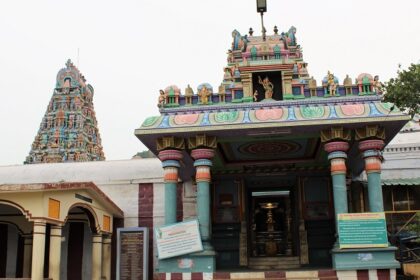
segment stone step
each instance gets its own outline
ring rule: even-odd
[[[275,258],[272,257],[268,258],[251,258],[249,259],[249,263],[259,264],[262,263],[276,264],[280,263],[295,264],[300,264],[300,261],[298,257],[287,257]]]
[[[284,269],[295,269],[300,267],[300,262],[299,257],[259,257],[257,258],[250,258],[248,264],[249,268],[254,269],[263,270]]]

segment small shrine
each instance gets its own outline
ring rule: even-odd
[[[66,162],[97,161],[105,160],[93,104],[94,88],[89,84],[87,84],[84,77],[72,62],[68,60],[65,68],[61,69],[57,75],[56,86],[30,151],[24,163],[26,164],[41,163]]]
[[[356,77],[337,77],[332,70],[326,69],[324,77],[318,81],[310,75],[297,36],[297,28],[293,26],[281,32],[276,25],[270,33],[262,25],[262,35],[256,35],[251,27],[247,35],[234,29],[220,85],[198,82],[196,88],[190,82],[183,93],[178,86],[172,85],[159,92],[159,115],[146,118],[134,134],[162,161],[165,183],[164,226],[182,224],[176,215],[177,206],[183,198],[176,194],[177,187],[182,181],[185,193],[191,193],[187,186],[196,187],[196,213],[203,250],[160,257],[156,268],[163,278],[170,273],[212,272],[244,269],[266,271],[292,269],[302,269],[306,267],[328,267],[338,271],[352,271],[355,276],[357,270],[386,270],[389,275],[400,265],[395,259],[395,248],[387,243],[380,175],[383,148],[398,132],[410,117],[382,99],[382,88],[378,77],[363,72]],[[372,227],[380,225],[368,238],[351,229],[366,224]],[[357,178],[366,173],[368,188],[363,188]]]

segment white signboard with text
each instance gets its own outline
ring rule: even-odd
[[[202,251],[203,248],[199,231],[198,221],[196,220],[189,221],[173,224],[160,227],[155,229],[155,235],[159,259],[164,259],[168,258],[182,255],[190,253]]]

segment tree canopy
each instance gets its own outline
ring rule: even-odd
[[[409,66],[407,70],[402,70],[400,65],[396,78],[392,78],[384,84],[385,89],[385,93],[384,100],[387,102],[392,102],[400,109],[408,112],[411,116],[413,118],[415,114],[420,113],[420,63],[414,64],[414,63]]]

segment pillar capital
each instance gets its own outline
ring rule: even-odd
[[[380,151],[384,148],[385,144],[383,140],[377,139],[370,139],[368,140],[364,140],[359,142],[359,150],[363,152],[370,150]]]
[[[191,155],[195,160],[199,160],[204,159],[211,160],[214,156],[214,151],[213,149],[203,148],[199,148],[191,151]]]
[[[349,144],[347,142],[343,141],[333,141],[324,144],[324,148],[327,153],[338,152],[343,152],[343,153],[347,152],[349,148]]]
[[[172,149],[167,149],[169,150],[163,150],[159,152],[158,157],[162,162],[170,160],[177,161],[181,160],[183,156],[181,151]]]
[[[383,140],[375,139],[368,139],[370,140],[365,140],[360,142],[359,145],[359,149],[362,153],[363,157],[365,160],[365,170],[367,174],[374,173],[381,173],[382,153],[381,151],[385,145],[384,141]]]
[[[210,167],[212,166],[212,162],[211,160],[214,156],[214,150],[212,149],[198,148],[200,149],[195,149],[191,151],[191,156],[195,159],[194,166],[195,168],[196,166],[196,182],[210,182],[211,180]]]

